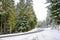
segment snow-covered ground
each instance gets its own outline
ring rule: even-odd
[[[0,40],[60,40],[60,31],[53,29],[52,31],[51,28],[45,28],[44,31],[43,31],[36,33],[25,35],[20,36],[8,37],[4,38],[0,38]],[[32,29],[30,32],[33,31]],[[36,30],[35,28],[34,30]],[[38,28],[37,27],[37,29],[38,29]]]

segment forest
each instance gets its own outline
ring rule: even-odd
[[[60,40],[60,0],[19,0],[19,3],[18,1],[16,5],[15,2],[16,1],[18,0],[0,0],[0,40]],[[44,20],[41,20],[42,19]]]
[[[35,28],[35,27],[37,23],[37,19],[35,13],[33,9],[33,5],[32,7],[33,3],[33,1],[31,0],[20,0],[19,4],[18,2],[16,6],[14,3],[14,0],[0,0],[0,34],[7,34],[21,32],[25,32],[30,30],[34,28]]]
[[[47,15],[46,20],[42,21],[44,22],[38,21],[37,22],[37,18],[34,10],[33,9],[33,0],[19,0],[19,2],[15,5],[14,1],[16,0],[0,0],[0,34],[7,34],[21,32],[25,32],[30,31],[30,30],[35,28],[39,26],[40,27],[48,27],[49,24],[51,26],[52,25],[56,26],[54,25],[60,25],[60,0],[45,0],[47,1],[46,4],[50,3],[51,4],[47,6],[48,11],[47,9]]]

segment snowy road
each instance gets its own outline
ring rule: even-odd
[[[60,40],[60,31],[54,30],[52,30],[48,28],[46,28],[45,31],[40,32],[27,35],[17,36],[12,37],[0,38],[0,40]]]

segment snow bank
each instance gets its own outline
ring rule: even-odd
[[[40,32],[27,35],[17,36],[12,37],[0,38],[0,40],[60,40],[60,31],[54,30],[49,29],[51,28],[45,28],[45,31]]]
[[[36,28],[34,29],[33,29],[27,32],[34,32],[44,30],[44,28]]]

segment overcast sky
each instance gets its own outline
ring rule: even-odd
[[[47,4],[45,4],[46,2],[46,0],[33,0],[33,7],[38,20],[38,21],[42,21],[46,19],[47,13],[47,7],[46,9]],[[15,0],[15,4],[18,4],[16,3],[20,1],[19,0]]]

